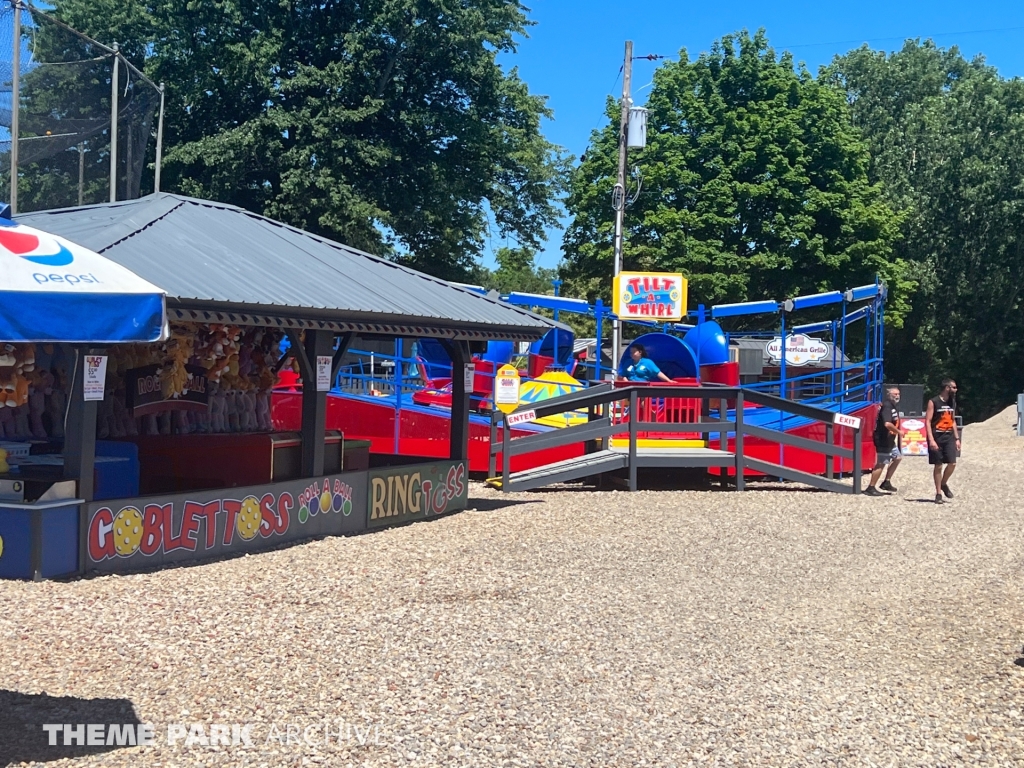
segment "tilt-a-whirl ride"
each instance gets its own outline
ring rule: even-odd
[[[495,375],[503,366],[514,365],[520,377],[519,403],[522,408],[581,391],[616,374],[628,361],[630,343],[639,342],[673,384],[708,387],[721,385],[774,395],[863,420],[874,419],[881,396],[885,286],[877,282],[848,289],[786,299],[686,308],[686,281],[679,275],[625,273],[616,287],[618,317],[631,334],[613,368],[605,346],[598,341],[614,314],[599,300],[593,304],[569,297],[516,293],[500,296],[504,302],[552,312],[556,321],[563,312],[592,317],[597,331],[594,338],[577,339],[570,328],[561,324],[530,345],[491,341],[475,355],[472,375],[469,468],[474,473],[489,472]],[[328,399],[327,427],[370,442],[372,452],[446,457],[452,392],[450,359],[441,344],[429,339],[398,339],[390,349],[350,350]],[[734,400],[723,398],[702,413],[702,398],[662,397],[644,400],[643,421],[668,425],[720,418],[736,419]],[[743,421],[797,437],[823,441],[826,426],[818,420],[747,402]],[[811,474],[824,474],[822,456],[767,439],[747,437],[744,452]],[[285,370],[273,397],[273,419],[278,429],[292,429],[299,416],[301,385]],[[586,410],[569,408],[510,427],[513,438],[586,423]],[[637,436],[641,448],[709,448],[707,434],[663,429]],[[578,457],[586,450],[582,442],[511,457],[512,471],[520,472]],[[840,473],[853,471],[853,460],[836,458],[833,469]],[[676,292],[674,309],[665,283],[681,280],[682,293]],[[861,445],[864,467],[873,463],[871,442]],[[750,330],[751,318],[767,319],[767,329]],[[731,432],[719,448],[734,450],[736,437]],[[626,444],[626,431],[610,438],[611,446]],[[852,447],[850,436],[836,435],[836,445]],[[624,422],[622,408],[610,417]],[[666,384],[645,384],[654,390]]]

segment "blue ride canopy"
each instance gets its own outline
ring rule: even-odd
[[[698,367],[696,358],[693,351],[682,339],[665,333],[656,332],[642,335],[625,346],[617,371],[623,369],[631,359],[630,347],[635,343],[643,345],[647,357],[655,362],[665,375],[671,378],[696,378]]]
[[[697,325],[685,334],[683,341],[693,352],[699,366],[716,365],[729,362],[729,346],[725,333],[716,321],[707,321]]]
[[[629,344],[638,343],[643,345],[647,354],[669,378],[698,378],[698,373],[701,366],[722,364],[729,362],[729,351],[727,339],[719,324],[713,321],[706,321],[689,330],[682,339],[665,333],[655,332],[642,335]],[[626,346],[620,360],[620,369],[630,361],[630,348]]]
[[[567,366],[572,355],[575,337],[570,330],[562,328],[552,328],[539,340],[532,343],[530,347],[530,353],[554,359],[556,364],[562,366]]]

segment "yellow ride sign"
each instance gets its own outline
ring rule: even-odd
[[[511,413],[519,407],[520,401],[520,375],[518,369],[510,365],[504,365],[497,372],[494,382],[494,407],[504,413]]]

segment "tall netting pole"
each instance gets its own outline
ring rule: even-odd
[[[117,42],[112,45],[113,53],[111,83],[112,84],[111,99],[110,157],[110,202],[116,202],[117,196],[117,150],[119,71],[118,61],[119,57]]]
[[[11,107],[10,190],[10,205],[12,214],[17,213],[18,181],[18,147],[19,125],[20,75],[21,6],[19,0],[14,4],[13,15],[12,72]]]
[[[163,129],[164,119],[165,93],[164,82],[159,84],[160,101],[159,110],[154,177],[154,192],[160,192],[162,158]]]
[[[0,184],[8,186],[18,214],[141,197],[143,188],[152,191],[156,177],[156,143],[160,88],[118,50],[115,60],[115,49],[79,33],[53,14],[19,0],[0,0],[0,174],[13,173],[10,178],[3,176]],[[14,19],[20,1],[20,23]],[[21,33],[18,45],[11,39]]]

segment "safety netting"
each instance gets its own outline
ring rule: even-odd
[[[116,200],[133,199],[152,191],[156,120],[160,102],[160,90],[111,47],[81,34],[45,11],[23,4],[20,16],[20,72],[17,212],[24,212],[104,202],[111,199],[111,147],[114,61],[117,54]],[[0,0],[0,199],[10,198],[12,104],[15,33],[14,6]]]

